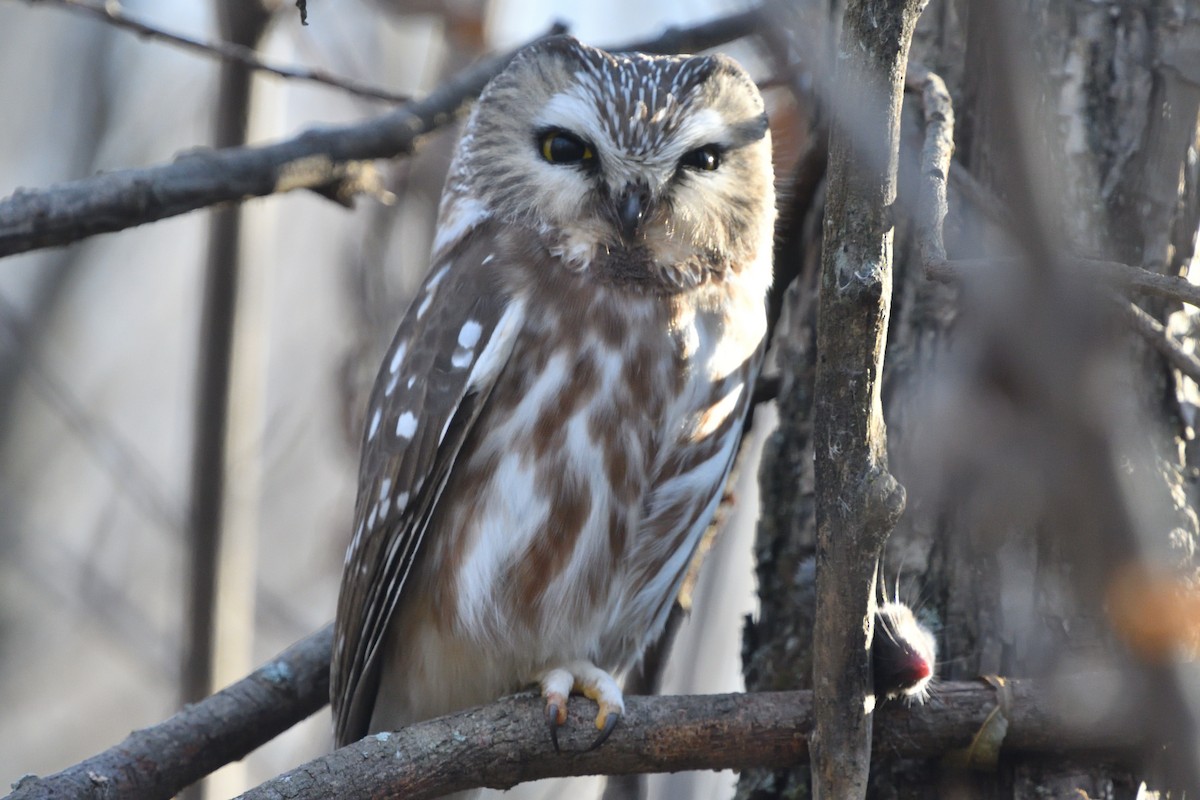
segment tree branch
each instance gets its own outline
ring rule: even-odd
[[[892,243],[902,92],[909,45],[924,0],[853,0],[846,5],[833,92],[834,116],[830,131],[829,168],[818,326],[814,443],[817,511],[817,603],[813,646],[816,731],[811,745],[815,798],[864,798],[870,766],[873,697],[869,662],[872,591],[880,551],[904,508],[904,490],[889,472],[880,387],[892,292]]]
[[[140,38],[161,41],[187,51],[241,65],[250,70],[271,74],[282,78],[315,83],[335,88],[360,97],[394,103],[406,102],[410,99],[408,95],[396,93],[356,80],[337,76],[323,69],[275,65],[261,60],[253,48],[227,41],[205,41],[159,28],[135,16],[128,15],[118,2],[99,2],[95,0],[25,0],[31,5],[51,6],[91,16],[117,28],[132,32]]]
[[[582,753],[594,737],[591,702],[577,698],[560,736],[564,754],[555,754],[546,733],[542,703],[529,693],[386,734],[373,735],[275,778],[246,794],[244,798],[403,797],[412,800],[479,785],[506,788],[519,782],[555,776],[711,769],[791,766],[806,757],[812,722],[812,697],[810,691],[706,696],[626,697],[627,714],[601,749]],[[134,733],[119,745],[52,776],[23,778],[5,800],[47,800],[64,797],[103,800],[166,798],[228,762],[237,760],[327,703],[332,627],[327,627],[296,644],[245,679],[153,726]],[[1071,714],[1060,712],[1091,692],[1092,676],[1080,676],[1072,683],[1009,682],[1006,695],[981,682],[940,684],[930,704],[911,707],[891,702],[878,711],[875,746],[885,752],[914,757],[936,757],[967,746],[988,718],[1002,712],[1008,723],[1004,751],[1132,753],[1145,741],[1150,723],[1138,713],[1144,688],[1132,685],[1100,719],[1073,726]],[[1106,686],[1111,677],[1097,676],[1094,685]]]
[[[97,234],[125,229],[219,203],[299,189],[313,189],[340,196],[352,195],[361,189],[355,162],[410,154],[418,138],[451,122],[510,60],[515,51],[486,59],[462,72],[421,100],[414,101],[365,123],[308,130],[295,138],[264,146],[184,153],[169,164],[114,172],[34,190],[20,190],[0,201],[0,257],[44,247],[64,245]],[[690,27],[668,29],[658,38],[611,48],[655,53],[705,50],[752,34],[759,19],[756,9],[733,14]]]
[[[592,704],[576,699],[560,738],[564,752],[556,755],[546,732],[542,702],[529,694],[506,698],[489,705],[408,727],[398,732],[373,735],[277,777],[242,795],[241,800],[304,800],[308,798],[400,798],[416,800],[476,787],[507,789],[521,782],[553,777],[710,769],[785,768],[806,758],[812,717],[812,692],[792,692],[696,696],[626,697],[626,715],[605,745],[591,752],[586,749],[594,737]],[[1060,697],[1026,680],[1007,683],[1002,702],[999,691],[981,682],[944,684],[935,703],[915,708],[893,703],[881,709],[876,744],[881,751],[908,757],[937,757],[968,746],[992,714],[1005,717],[1008,724],[1004,750],[1131,751],[1142,738],[1141,733],[1118,723],[1077,726],[1063,724],[1064,715],[1049,713]]]
[[[327,627],[296,644],[241,681],[182,710],[160,724],[131,733],[122,743],[56,774],[43,778],[27,777],[18,782],[6,800],[24,800],[60,798],[170,798],[180,790],[226,764],[239,759],[322,708],[328,701],[332,625]]]

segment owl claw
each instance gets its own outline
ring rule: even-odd
[[[542,694],[546,701],[546,718],[556,752],[559,752],[557,733],[559,728],[566,722],[568,696],[571,691],[578,691],[598,704],[599,710],[595,720],[596,727],[600,732],[588,749],[592,750],[598,748],[608,739],[624,712],[623,695],[611,675],[587,661],[580,661],[546,671],[540,679]]]
[[[617,711],[609,711],[602,723],[599,716],[597,719],[597,725],[600,729],[599,733],[588,749],[589,752],[597,749],[607,741],[622,716],[621,712]],[[605,716],[603,709],[600,716]]]
[[[558,730],[567,720],[567,707],[569,687],[564,691],[558,690],[555,684],[549,684],[544,687],[543,693],[546,699],[545,716],[551,739],[556,753],[561,752],[558,739]]]
[[[559,706],[556,702],[550,701],[546,706],[545,711],[545,715],[553,746],[556,753],[561,752],[558,740],[558,728],[561,726],[558,720],[559,714]]]

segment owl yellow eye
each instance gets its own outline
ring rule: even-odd
[[[543,158],[547,161],[554,164],[573,164],[593,161],[595,156],[590,146],[577,136],[562,130],[551,130],[542,134],[540,140],[540,151]]]
[[[703,171],[714,171],[719,167],[721,159],[721,151],[718,146],[709,144],[690,151],[683,156],[680,161],[680,166]]]

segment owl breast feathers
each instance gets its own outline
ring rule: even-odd
[[[774,212],[769,135],[761,96],[747,74],[729,58],[611,55],[564,36],[529,46],[486,88],[465,128],[442,199],[432,265],[383,362],[367,411],[353,539],[347,553],[338,607],[331,690],[338,744],[497,698],[533,683],[542,687],[552,736],[565,719],[567,696],[577,690],[598,701],[602,736],[624,711],[614,676],[629,668],[661,630],[700,536],[714,513],[737,446],[762,350]]]

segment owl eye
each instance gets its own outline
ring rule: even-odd
[[[721,160],[721,150],[717,145],[709,144],[690,151],[683,156],[680,161],[680,166],[703,171],[714,171],[719,167]]]
[[[591,147],[583,140],[568,132],[560,130],[551,130],[543,133],[540,138],[540,151],[543,158],[547,161],[554,164],[573,164],[591,162],[595,157]]]

